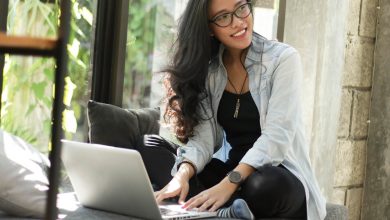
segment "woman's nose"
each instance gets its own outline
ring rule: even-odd
[[[233,15],[232,18],[232,25],[231,23],[232,28],[234,28],[242,26],[244,23],[244,19],[240,18],[235,15]]]

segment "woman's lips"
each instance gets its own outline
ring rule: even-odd
[[[231,37],[238,38],[245,36],[246,32],[247,32],[247,28],[244,29],[232,35],[231,36]]]

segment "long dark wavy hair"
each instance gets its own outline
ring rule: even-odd
[[[216,38],[210,35],[208,16],[208,9],[210,0],[189,0],[185,10],[181,17],[178,27],[178,35],[173,48],[174,50],[172,60],[168,67],[163,71],[168,73],[164,83],[167,90],[167,98],[166,96],[167,107],[164,116],[164,121],[173,125],[173,129],[177,139],[183,143],[187,143],[189,138],[193,136],[194,128],[202,120],[206,119],[200,115],[201,102],[208,97],[205,86],[206,78],[208,74],[208,66],[212,59],[217,56],[220,43]]]
[[[194,127],[202,120],[198,110],[200,106],[201,101],[207,97],[205,86],[205,82],[208,72],[208,66],[211,59],[217,54],[220,42],[211,36],[208,25],[208,10],[209,0],[190,0],[179,22],[178,29],[178,35],[174,45],[174,53],[171,62],[167,68],[163,71],[168,73],[164,83],[167,90],[167,107],[164,116],[165,121],[174,125],[173,128],[178,140],[184,143],[188,142],[189,137],[193,136]]]

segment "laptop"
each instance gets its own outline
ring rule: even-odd
[[[62,141],[63,146],[61,155],[64,165],[79,201],[83,206],[144,219],[193,219],[211,217],[216,216],[216,212],[205,212],[189,211],[182,209],[179,204],[170,204],[158,205],[155,199],[151,184],[141,157],[138,151],[102,145],[63,140]]]

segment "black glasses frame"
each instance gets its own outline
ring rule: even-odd
[[[222,14],[217,16],[212,19],[209,20],[209,23],[212,23],[220,27],[226,27],[232,24],[233,20],[233,15],[237,17],[238,18],[242,19],[247,18],[251,13],[252,15],[252,5],[250,1],[239,6],[232,12]],[[237,10],[241,8],[242,6],[246,6],[244,5],[248,5],[250,11],[247,16],[241,17],[236,14]],[[230,15],[230,20],[229,24],[225,25],[219,25],[216,21],[220,16],[224,16],[226,15]]]

